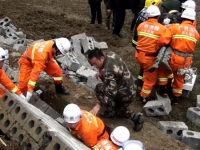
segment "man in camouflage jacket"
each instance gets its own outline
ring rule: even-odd
[[[134,130],[137,131],[141,130],[143,126],[143,121],[144,123],[143,117],[141,113],[134,113],[128,109],[128,107],[133,100],[133,97],[134,99],[136,93],[135,88],[135,83],[134,85],[135,80],[128,69],[124,61],[117,55],[113,52],[110,52],[106,55],[103,54],[101,50],[95,49],[89,53],[88,58],[90,63],[99,70],[99,72],[98,76],[102,81],[104,83],[97,84],[95,91],[96,92],[96,96],[99,101],[99,104],[95,104],[97,105],[90,111],[95,115],[96,115],[100,109],[102,107],[106,108],[105,109],[104,113],[101,114],[102,117],[114,117],[115,115],[129,119],[131,119],[135,124]]]

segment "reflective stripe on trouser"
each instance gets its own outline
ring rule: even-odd
[[[150,57],[143,55],[142,54],[140,58],[140,54],[139,52],[138,57],[136,57],[137,60],[140,65],[140,66],[143,70],[143,85],[140,95],[143,97],[148,97],[150,94],[153,87],[156,83],[157,79],[157,70],[156,70],[153,72],[149,72],[148,69],[150,67],[154,64],[156,57]]]
[[[184,81],[185,75],[179,76],[181,75],[177,75],[177,70],[182,68],[182,69],[184,68],[184,64],[187,66],[185,67],[189,67],[191,63],[191,57],[187,57],[185,60],[184,57],[176,55],[173,52],[170,60],[169,63],[169,64],[172,69],[174,78],[172,85],[173,91],[173,95],[177,97],[181,96],[182,94],[183,87],[184,85]]]
[[[96,145],[91,148],[94,150],[99,150],[99,149]]]
[[[54,81],[54,83],[58,84],[62,83],[63,79],[62,75],[62,71],[58,64],[54,61],[49,61],[47,65],[46,63],[46,68],[44,70],[47,74],[53,77]]]
[[[167,84],[169,79],[173,78],[173,73],[169,73],[161,64],[158,69],[158,85],[166,85]]]
[[[15,89],[13,89],[10,91],[14,93],[17,92],[18,89],[16,85],[14,88]]]

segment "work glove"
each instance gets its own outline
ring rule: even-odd
[[[22,94],[20,94],[19,97],[23,99],[25,99],[25,96]]]
[[[27,103],[30,99],[32,95],[32,94],[33,93],[28,91],[26,95],[25,101],[26,99]]]

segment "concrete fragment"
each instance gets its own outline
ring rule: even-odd
[[[153,100],[155,101],[150,101],[145,104],[144,107],[143,107],[148,117],[149,116],[159,116],[168,115],[172,109],[171,104],[170,105],[169,101],[163,100]]]
[[[181,138],[183,130],[188,130],[188,128],[184,122],[174,121],[159,121],[157,125],[159,129],[165,133],[170,135],[174,138],[178,140],[181,140]]]
[[[13,71],[9,66],[6,71],[7,76],[10,78]]]
[[[193,88],[195,84],[197,75],[193,74],[192,77],[192,78],[191,82],[184,83],[183,89],[185,90],[192,91]]]
[[[87,78],[91,76],[91,77],[95,77],[97,73],[97,72],[90,69],[84,66],[80,67],[76,72],[77,74],[83,77]]]
[[[71,53],[67,53],[65,56],[63,63],[64,66],[68,66],[67,67],[68,70],[77,71],[80,67],[81,66],[76,57],[76,56]]]
[[[192,107],[188,108],[186,116],[189,120],[197,126],[200,127],[200,108],[198,107]]]
[[[3,109],[1,109],[0,112],[0,129],[5,135],[7,133],[13,124],[15,124],[15,122],[14,118],[10,117],[12,116],[10,115]]]
[[[91,69],[93,70],[92,67],[85,56],[81,53],[73,52],[73,53],[76,57],[78,61],[81,65]]]
[[[24,38],[26,38],[26,36],[22,31],[18,31],[14,33],[21,39]]]
[[[64,62],[65,56],[63,56],[58,58],[55,60],[59,63],[57,64],[62,64]]]
[[[4,41],[6,44],[12,47],[13,47],[16,42],[16,40],[19,38],[17,37],[8,37],[10,38],[6,38]]]
[[[14,69],[10,75],[10,79],[15,83],[19,82],[18,81],[18,75],[19,71],[15,70]]]
[[[0,28],[0,35],[4,35],[5,36],[6,35],[6,31],[5,28],[1,27]]]
[[[194,150],[199,150],[200,148],[200,132],[190,131],[192,130],[184,130],[183,133],[181,140],[181,142],[182,142],[188,145]]]
[[[85,33],[81,33],[76,35],[71,36],[71,39],[73,43],[73,40],[78,40],[85,39],[87,37]]]
[[[197,107],[200,107],[200,95],[197,95]]]
[[[89,88],[95,89],[97,84],[98,84],[103,82],[95,77],[88,77],[87,79],[86,86],[91,87]]]
[[[4,72],[5,70],[5,73],[8,68],[10,66],[4,63],[3,68]]]

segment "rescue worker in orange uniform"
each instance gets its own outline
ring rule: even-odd
[[[8,59],[9,55],[8,57],[8,51],[3,49],[3,48],[0,47],[0,84],[2,84],[5,88],[21,97],[21,98],[25,99],[24,95],[21,92],[17,87],[11,80],[11,78],[10,80],[3,69],[2,69],[4,64],[4,60]],[[0,98],[4,95],[5,91],[5,89],[1,88],[0,89]]]
[[[148,69],[151,65],[153,65],[159,50],[157,48],[157,41],[162,33],[166,30],[166,27],[160,24],[157,20],[160,14],[160,11],[158,7],[154,5],[150,5],[147,9],[148,20],[147,20],[139,25],[137,29],[138,39],[138,43],[137,48],[136,46],[137,52],[136,51],[135,56],[140,66],[143,70],[144,71],[143,78],[143,85],[142,89],[140,93],[140,100],[143,104],[149,100],[149,96],[153,87],[156,83],[157,79],[157,73],[160,72],[156,70],[153,72],[149,72]]]
[[[38,79],[41,72],[44,71],[49,75],[53,77],[55,85],[56,93],[67,95],[69,95],[69,92],[64,89],[62,85],[62,71],[61,69],[54,59],[54,57],[61,54],[64,55],[68,52],[71,46],[71,45],[68,39],[64,38],[56,38],[58,39],[39,42],[37,42],[30,46],[22,55],[19,61],[20,66],[19,77],[19,82],[18,87],[25,95],[26,93],[26,100],[29,101],[35,86],[36,82]]]
[[[130,132],[129,131],[126,127],[122,126],[119,126],[115,128],[112,132],[110,136],[111,141],[107,139],[103,139],[99,141],[98,142],[95,147],[92,148],[95,150],[118,150],[121,146],[122,148],[123,143],[129,140],[130,136]]]
[[[82,110],[75,104],[68,104],[65,108],[63,112],[64,121],[66,122],[66,125],[68,129],[74,137],[78,138],[80,140],[87,146],[91,148],[96,147],[97,142],[103,139],[107,139],[110,137],[105,129],[105,126],[102,120],[89,112]]]
[[[172,85],[174,98],[173,96],[172,104],[178,104],[178,99],[182,94],[182,90],[183,88],[185,75],[178,75],[177,72],[180,69],[184,69],[189,68],[192,62],[192,57],[193,57],[192,53],[194,52],[197,40],[199,39],[199,34],[195,27],[193,26],[193,22],[196,18],[196,12],[192,9],[187,9],[182,13],[181,17],[183,20],[181,24],[180,25],[174,24],[170,25],[168,29],[163,33],[158,41],[158,46],[161,47],[170,43],[170,45],[172,49],[171,58],[169,61],[169,65],[171,66],[174,76],[174,80]]]

